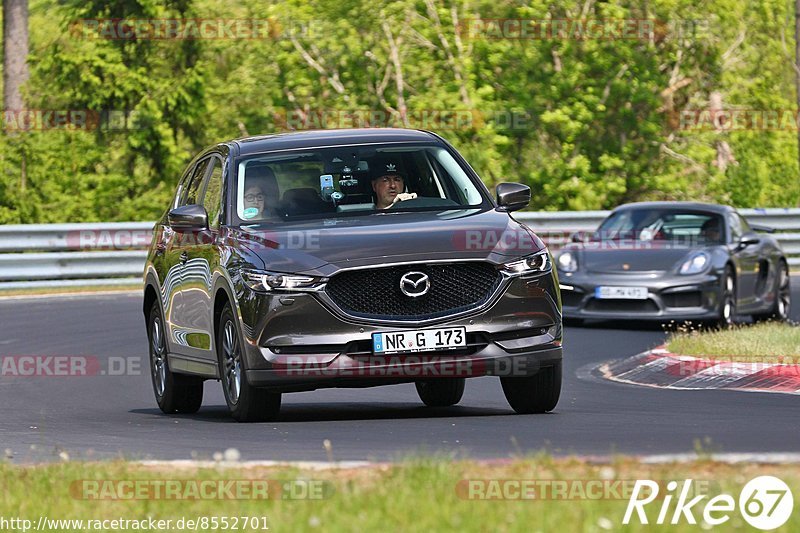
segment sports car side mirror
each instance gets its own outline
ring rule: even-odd
[[[208,216],[204,207],[200,205],[186,205],[171,210],[168,214],[168,223],[173,230],[180,231],[200,231],[208,228]]]
[[[500,210],[510,212],[527,207],[530,202],[531,196],[531,191],[529,187],[525,185],[517,183],[499,183],[496,188],[497,202]]]
[[[759,244],[761,239],[757,236],[753,234],[746,234],[741,237],[738,244],[737,248],[741,250],[749,246]]]

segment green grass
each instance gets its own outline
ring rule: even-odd
[[[745,482],[760,475],[776,475],[788,484],[797,498],[800,494],[800,465],[729,465],[703,460],[688,464],[646,465],[624,457],[605,465],[590,464],[574,459],[555,459],[543,456],[490,465],[475,462],[440,459],[417,459],[396,464],[357,469],[315,471],[292,468],[196,468],[146,467],[125,462],[103,463],[68,462],[35,466],[0,465],[0,517],[24,517],[37,522],[40,515],[58,519],[139,519],[150,517],[161,519],[249,516],[265,517],[270,531],[533,531],[599,531],[624,529],[621,525],[628,499],[495,500],[491,501],[469,499],[456,488],[468,480],[626,480],[651,479],[662,482],[662,491],[667,481],[690,479],[707,482],[709,497],[725,492],[737,499]],[[158,499],[88,501],[75,497],[74,482],[84,480],[197,480],[236,479],[281,480],[296,483],[318,480],[327,486],[326,498],[313,500],[207,500],[185,501]],[[651,525],[633,525],[629,530],[642,531],[653,526],[663,500],[658,500],[646,508]],[[723,529],[750,529],[737,510]],[[657,526],[660,531],[698,531],[698,525],[681,524]],[[782,530],[800,530],[800,513],[795,512]],[[702,521],[702,508],[694,514]],[[50,531],[78,531],[69,528]]]
[[[704,358],[723,358],[736,361],[800,363],[800,328],[795,325],[773,322],[766,322],[753,325],[743,325],[721,330],[680,330],[670,335],[667,340],[667,349],[673,353]]]

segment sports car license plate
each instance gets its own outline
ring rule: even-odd
[[[373,353],[378,354],[389,354],[445,350],[460,348],[466,347],[466,332],[464,326],[455,328],[448,328],[378,333],[373,333]]]
[[[645,287],[625,287],[601,286],[595,288],[595,298],[602,299],[626,299],[643,300],[648,298],[648,289]]]

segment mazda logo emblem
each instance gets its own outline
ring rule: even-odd
[[[422,272],[416,271],[405,273],[400,279],[400,290],[405,295],[414,298],[425,295],[430,290],[430,280],[428,275]]]

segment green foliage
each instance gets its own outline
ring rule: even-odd
[[[534,188],[532,209],[600,209],[643,199],[707,200],[743,206],[793,206],[800,202],[797,131],[723,130],[681,128],[681,111],[708,109],[712,93],[718,93],[725,109],[794,110],[795,94],[792,62],[794,14],[790,3],[774,0],[757,3],[713,0],[701,4],[688,0],[586,2],[406,0],[383,4],[361,0],[289,0],[230,4],[214,0],[121,0],[112,4],[99,0],[31,0],[31,79],[25,93],[30,108],[88,110],[103,119],[99,128],[82,131],[9,131],[0,135],[0,223],[153,219],[160,213],[187,161],[205,145],[237,136],[316,127],[382,125],[430,128],[454,143],[491,187],[502,181],[520,181]],[[165,40],[87,38],[75,21],[100,18],[161,19],[203,18],[269,21],[270,37],[258,39]],[[654,34],[632,39],[512,39],[469,33],[475,19],[640,20],[654,25]],[[734,158],[722,167],[716,161],[726,142]],[[468,120],[446,120],[454,115]]]

